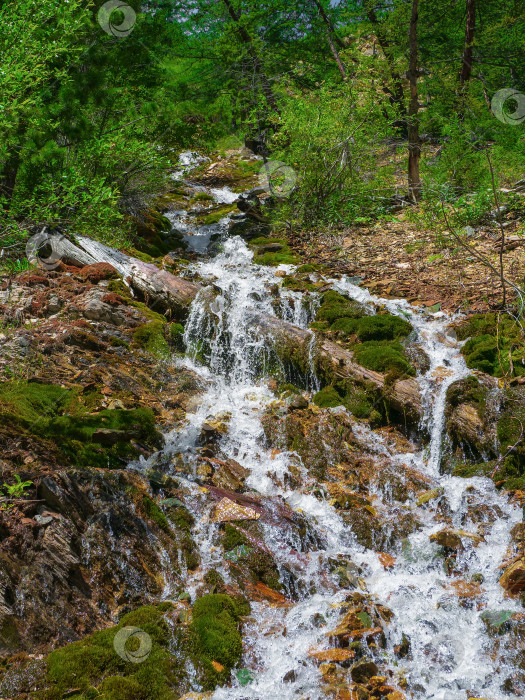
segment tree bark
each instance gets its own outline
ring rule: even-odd
[[[346,81],[347,77],[346,70],[344,65],[339,54],[335,45],[329,32],[327,32],[327,39],[331,50],[339,70],[344,81]]]
[[[464,49],[462,59],[462,63],[459,78],[460,86],[463,91],[466,83],[470,80],[472,72],[473,50],[473,45],[476,28],[476,9],[475,0],[466,0],[466,25]]]
[[[314,0],[314,2],[317,7],[319,14],[326,25],[329,33],[336,45],[341,49],[346,49],[345,45],[342,40],[338,37],[336,33],[332,22],[330,18],[327,14],[319,0]]]
[[[254,70],[260,81],[262,90],[267,102],[278,115],[280,112],[278,105],[269,81],[262,68],[261,62],[252,40],[248,32],[240,23],[240,16],[235,10],[230,0],[223,0],[230,16],[237,26],[237,31],[243,42],[248,48],[249,53],[253,61]]]
[[[318,340],[312,332],[295,326],[276,317],[254,311],[248,313],[251,321],[273,346],[281,358],[292,362],[300,356],[307,359],[310,355],[311,343],[315,342],[312,354],[316,371],[327,379],[331,377],[348,378],[364,386],[378,390],[389,406],[405,416],[408,423],[417,422],[422,414],[420,391],[416,380],[411,378],[399,380],[388,387],[385,383],[385,376],[355,363],[352,353],[325,339]],[[187,280],[175,276],[151,263],[146,263],[84,236],[76,236],[74,244],[63,236],[51,236],[50,241],[54,252],[65,262],[82,266],[103,262],[112,265],[131,288],[140,292],[151,306],[157,306],[178,316],[184,315],[202,287]]]
[[[421,184],[419,168],[421,153],[421,144],[419,134],[419,122],[417,116],[419,109],[417,77],[418,79],[418,40],[417,36],[418,14],[418,0],[412,0],[412,4],[409,33],[409,66],[408,75],[410,86],[410,97],[408,113],[408,191],[409,196],[415,203],[421,199]]]
[[[382,89],[389,97],[391,104],[397,108],[401,122],[397,127],[401,135],[406,138],[408,134],[407,127],[407,112],[403,84],[401,76],[395,67],[395,62],[390,43],[383,31],[381,25],[373,8],[367,10],[367,16],[369,20],[374,27],[375,34],[388,64],[393,81],[393,90],[386,86]]]

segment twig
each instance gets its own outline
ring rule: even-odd
[[[517,446],[521,441],[523,437],[525,429],[522,422],[518,418],[514,417],[520,424],[521,428],[521,432],[519,437],[515,444],[507,448],[507,449],[504,455],[500,456],[490,477],[492,479],[502,464],[504,460]]]

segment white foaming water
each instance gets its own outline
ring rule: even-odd
[[[327,558],[344,555],[364,567],[367,590],[395,614],[385,629],[387,647],[382,656],[394,673],[394,679],[406,678],[413,698],[451,700],[478,697],[496,700],[512,697],[502,691],[502,683],[510,673],[503,658],[489,655],[494,651],[476,605],[480,599],[484,610],[521,610],[515,602],[504,600],[497,567],[504,557],[512,525],[520,520],[520,513],[500,496],[489,479],[461,479],[439,474],[446,390],[450,384],[468,374],[457,344],[446,328],[451,321],[442,314],[424,314],[402,301],[381,300],[344,280],[332,281],[335,288],[361,302],[383,306],[410,321],[418,334],[417,342],[430,358],[430,369],[419,377],[430,444],[427,451],[397,454],[394,447],[363,424],[356,424],[355,434],[373,455],[418,469],[444,490],[440,503],[445,505],[451,527],[475,531],[475,507],[484,508],[484,539],[476,548],[467,544],[456,565],[470,575],[478,573],[484,593],[470,605],[469,598],[460,598],[451,587],[458,577],[446,575],[438,548],[428,537],[444,527],[435,501],[422,508],[409,501],[404,507],[418,517],[422,526],[405,540],[393,568],[385,571],[375,552],[356,544],[353,534],[332,505],[308,492],[314,481],[303,468],[301,485],[294,489],[286,484],[290,465],[299,463],[297,454],[265,450],[262,414],[274,398],[264,378],[279,361],[249,321],[251,310],[273,315],[277,312],[288,321],[306,328],[310,315],[299,293],[274,289],[279,280],[270,268],[254,266],[251,252],[239,237],[224,242],[224,253],[195,267],[198,273],[213,285],[203,290],[193,304],[185,333],[188,355],[184,362],[204,375],[211,383],[196,412],[189,415],[185,431],[174,432],[169,439],[172,451],[182,453],[189,464],[196,465],[195,452],[203,422],[220,413],[230,428],[221,441],[222,454],[241,463],[250,473],[246,485],[263,496],[281,497],[291,508],[305,516],[320,545],[303,552],[291,551],[285,534],[277,527],[264,524],[265,542],[279,567],[287,567],[303,584],[296,603],[278,608],[266,603],[252,603],[251,623],[246,624],[244,665],[252,670],[254,679],[242,688],[234,678],[231,687],[215,690],[214,700],[324,699],[320,673],[307,652],[313,647],[327,648],[326,630],[335,627],[339,614],[336,605],[349,593],[339,588],[328,571]],[[204,562],[199,575],[188,578],[188,588],[194,596],[205,568],[214,567],[229,581],[229,575],[220,550],[211,544],[218,527],[201,508],[196,486],[195,499],[192,509],[198,521],[195,536]],[[401,643],[403,633],[410,641],[410,656],[396,661],[394,646]],[[318,627],[319,616],[324,617],[324,626]]]

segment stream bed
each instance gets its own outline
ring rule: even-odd
[[[440,472],[447,387],[469,374],[450,324],[455,319],[411,307],[405,300],[382,300],[343,278],[330,281],[334,289],[374,310],[379,306],[409,321],[414,328],[413,343],[429,357],[429,368],[418,375],[425,415],[419,433],[430,436],[426,444],[417,438],[399,452],[395,441],[350,416],[344,407],[328,409],[335,416],[347,413],[357,439],[373,460],[420,473],[440,496],[423,507],[412,497],[400,506],[404,516],[414,515],[420,525],[398,543],[396,555],[386,564],[374,549],[364,547],[328,497],[316,492],[306,465],[294,450],[275,450],[268,446],[263,425],[264,413],[276,402],[271,382],[277,358],[250,320],[254,311],[277,316],[305,329],[315,316],[315,295],[306,296],[279,286],[285,265],[275,269],[253,264],[253,253],[239,236],[228,237],[226,224],[220,222],[221,251],[213,257],[206,257],[203,234],[193,249],[204,254],[191,271],[208,284],[193,302],[185,331],[186,358],[178,361],[206,379],[208,389],[184,427],[169,434],[166,452],[187,464],[186,486],[193,494],[190,507],[196,520],[194,535],[203,562],[197,571],[187,574],[186,590],[194,597],[207,570],[218,571],[227,585],[232,582],[229,563],[215,543],[220,523],[214,522],[194,480],[197,474],[203,428],[211,419],[227,421],[228,430],[220,436],[221,456],[238,462],[249,474],[245,482],[250,493],[281,500],[306,520],[309,539],[295,543],[286,529],[264,522],[264,542],[277,565],[287,604],[255,601],[244,629],[244,677],[214,692],[213,700],[358,698],[330,686],[330,673],[313,660],[311,651],[334,647],[327,632],[338,625],[349,591],[335,586],[329,562],[345,560],[357,574],[355,589],[390,611],[382,645],[370,644],[365,658],[374,659],[395,686],[404,688],[408,697],[420,699],[461,700],[472,698],[495,700],[522,696],[506,689],[513,669],[505,657],[505,648],[489,636],[482,611],[520,612],[520,603],[506,599],[498,580],[513,526],[521,520],[521,509],[509,504],[488,478],[456,478]],[[467,533],[455,561],[455,573],[447,575],[439,545],[430,538],[443,529],[444,520],[450,528]],[[382,505],[389,502],[389,484],[375,485],[372,500],[381,520]],[[310,398],[320,387],[313,364],[302,380],[303,394]],[[393,525],[387,516],[381,526],[387,531]],[[468,537],[481,525],[483,537]]]

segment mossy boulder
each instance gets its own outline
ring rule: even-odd
[[[210,594],[198,599],[193,607],[193,615],[190,627],[193,662],[201,678],[201,684],[204,690],[213,690],[218,684],[222,685],[230,679],[231,670],[239,663],[242,655],[242,639],[240,629],[240,617],[249,613],[249,605],[241,603],[228,595],[222,594]]]
[[[295,265],[299,263],[299,259],[290,249],[285,239],[260,237],[250,241],[250,247],[255,251],[254,263],[260,265],[277,266],[281,264],[290,264]],[[271,244],[279,244],[280,248],[277,252],[263,252],[264,248]]]
[[[317,320],[332,323],[338,319],[345,318],[358,319],[362,317],[366,314],[366,309],[359,303],[349,299],[334,290],[326,291],[322,296],[321,303],[317,313]]]
[[[173,603],[167,602],[142,607],[123,616],[117,625],[97,632],[83,639],[51,652],[36,672],[34,666],[31,683],[35,700],[60,700],[65,696],[78,699],[99,698],[107,700],[173,700],[198,687],[210,691],[230,680],[231,671],[240,661],[242,654],[241,617],[251,611],[248,604],[223,594],[210,594],[198,599],[194,605],[189,626],[184,622],[189,616],[179,616]],[[26,682],[23,663],[19,673],[21,687]],[[10,688],[16,690],[16,678],[10,677]]]
[[[191,688],[188,671],[184,663],[176,663],[170,650],[175,638],[182,647],[187,644],[185,630],[179,625],[170,624],[167,613],[159,606],[142,607],[122,617],[118,625],[95,633],[84,639],[52,652],[47,658],[46,674],[37,685],[39,692],[36,697],[46,700],[59,700],[74,687],[76,694],[70,697],[83,698],[97,697],[109,700],[128,698],[135,700],[171,700],[176,692],[184,693]],[[140,634],[126,637],[126,628],[139,628]],[[147,652],[139,664],[133,661],[142,651]]]
[[[462,322],[456,327],[456,332],[459,339],[467,341],[461,349],[466,359],[467,366],[497,377],[514,377],[525,376],[525,337],[520,324],[507,314],[488,313],[477,314]]]
[[[369,369],[382,373],[388,373],[394,371],[396,376],[403,375],[415,376],[415,370],[405,355],[404,348],[400,343],[393,341],[367,341],[360,344],[354,345],[352,349],[356,361],[361,365]]]
[[[156,431],[154,413],[148,408],[129,409],[107,409],[92,414],[92,396],[80,389],[68,389],[61,386],[25,381],[0,382],[0,412],[4,422],[10,424],[17,433],[26,433],[54,443],[68,462],[75,465],[89,467],[114,468],[121,467],[140,454],[136,441],[156,449],[162,445],[162,436]]]

